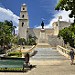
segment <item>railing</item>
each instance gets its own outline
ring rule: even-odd
[[[14,47],[5,51],[6,54],[8,54],[8,53],[16,51],[19,46],[15,46],[17,47]]]
[[[34,54],[35,50],[34,51],[35,45],[31,46],[23,46],[19,45],[19,46],[14,47],[8,50],[6,50],[6,54],[4,55],[7,55],[11,52],[20,52],[21,50],[22,54],[22,56],[23,58],[25,53],[29,53],[30,57],[31,56]]]
[[[24,58],[24,54],[26,53],[30,53],[29,54],[31,57],[34,53],[35,51],[34,47],[35,49],[35,45],[33,45],[32,48],[28,49],[30,50],[25,49],[21,50],[22,54],[22,58]]]
[[[5,51],[7,53],[5,54],[12,52],[19,51],[23,49],[24,47],[24,49],[28,49],[32,47],[33,46],[24,46],[18,45],[20,46],[17,46]]]
[[[58,45],[57,48],[57,50],[60,54],[65,56],[66,57],[70,58],[69,53],[71,51]]]

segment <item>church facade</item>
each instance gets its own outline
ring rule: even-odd
[[[18,34],[19,38],[23,38],[27,39],[28,35],[31,34],[32,36],[36,36],[38,39],[37,38],[36,42],[39,43],[40,36],[39,38],[40,34],[41,28],[29,28],[29,18],[27,10],[27,5],[26,4],[22,4],[21,7],[20,15],[19,24],[19,33]],[[52,28],[48,28],[44,29],[46,38],[44,39],[47,39],[49,45],[50,43],[50,46],[55,47],[58,45],[62,45],[61,46],[63,45],[63,40],[58,38],[57,37],[57,36],[59,32],[59,30],[63,29],[64,27],[68,27],[70,24],[70,22],[62,21],[61,22],[59,18],[58,21],[53,23],[52,26],[53,24],[53,28],[51,29]]]

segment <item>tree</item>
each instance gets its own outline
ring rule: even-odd
[[[11,35],[12,33],[15,34],[15,30],[16,26],[13,26],[13,22],[11,21],[5,20],[4,23],[5,25],[9,26],[9,27],[11,30]]]
[[[72,32],[72,28],[65,27],[64,29],[60,30],[58,36],[59,38],[62,37],[64,41],[65,44],[69,43],[70,45],[70,46],[75,48],[75,35],[73,31]]]
[[[8,45],[10,41],[11,35],[10,36],[11,30],[9,28],[11,27],[8,26],[3,24],[5,23],[1,22],[0,23],[0,45],[4,45],[2,44],[7,45]]]
[[[74,23],[72,23],[72,25],[75,29],[75,0],[59,0],[59,2],[57,6],[56,5],[55,10],[64,10],[68,11],[71,10],[71,13],[69,15],[70,18],[74,18]]]
[[[20,38],[18,42],[19,42],[19,45],[36,45],[36,41],[37,37],[36,36],[32,36],[30,33],[28,36],[28,39],[26,41],[24,38]]]
[[[13,39],[13,44],[16,45],[18,44],[18,35],[17,37]]]
[[[74,47],[75,49],[75,0],[59,0],[59,2],[57,6],[56,5],[55,10],[63,10],[67,11],[71,10],[71,13],[69,15],[70,18],[74,18],[74,22],[73,23],[72,22],[70,26],[63,29],[59,31],[58,37],[62,37],[64,41],[65,44],[69,43],[71,47]]]
[[[19,42],[19,45],[25,45],[25,39],[24,38],[20,38],[18,42]]]
[[[36,41],[37,37],[35,36],[31,36],[33,35],[29,34],[28,38],[27,42],[28,41],[27,43],[30,45],[36,45]]]
[[[0,22],[0,46],[5,46],[5,44],[8,48],[10,45],[10,43],[14,40],[12,40],[14,37],[12,33],[13,29],[14,28],[16,27],[14,26],[13,25],[12,21],[7,21],[7,20],[3,22]]]

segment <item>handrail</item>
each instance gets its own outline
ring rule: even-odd
[[[5,51],[6,53],[6,54],[11,52],[12,51],[13,52],[18,50],[18,51],[22,49],[20,48],[27,47],[33,47],[31,46],[25,46],[27,45],[23,46],[19,45],[17,46],[12,48]]]
[[[15,49],[19,47],[17,46],[15,47],[14,47],[5,51],[6,53],[6,54],[12,51],[13,51],[17,50]]]
[[[29,53],[30,57],[31,56],[34,54],[35,50],[34,51],[35,45],[33,45],[32,48],[31,48],[28,50],[24,49],[26,50],[21,50],[22,54],[22,58],[23,58],[25,53]]]
[[[57,46],[57,50],[61,55],[65,55],[64,56],[69,58],[70,60],[70,56],[69,53],[71,48],[74,50],[75,53],[75,49],[71,47],[69,49],[69,47],[67,48],[62,47],[59,45]]]
[[[34,53],[36,51],[34,50],[35,46],[36,45],[30,46],[19,46],[21,45],[14,47],[6,51],[7,56],[10,52],[19,51],[21,51],[23,55],[22,57],[24,57],[24,54],[28,52],[31,57]],[[28,49],[22,49],[23,47],[28,48],[30,47],[29,51]]]
[[[70,59],[70,58],[69,54],[70,50],[64,48],[58,45],[57,47],[57,51],[62,55]]]

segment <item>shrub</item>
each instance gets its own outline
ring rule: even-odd
[[[15,56],[22,57],[22,52],[12,52],[7,55],[9,56]]]

